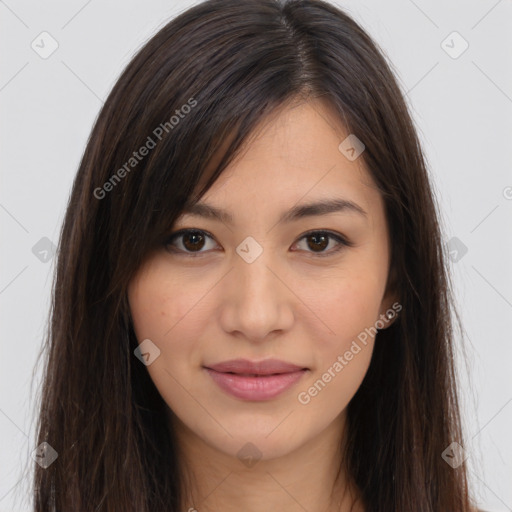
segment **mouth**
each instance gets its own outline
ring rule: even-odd
[[[276,397],[293,386],[308,372],[309,368],[304,367],[278,360],[267,360],[256,362],[239,359],[203,367],[220,389],[230,395],[243,400],[252,401],[260,401],[269,400]]]

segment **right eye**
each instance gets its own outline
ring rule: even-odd
[[[170,235],[164,243],[164,246],[173,252],[183,253],[195,257],[200,255],[207,251],[201,251],[205,244],[205,239],[213,239],[212,235],[203,230],[195,229],[182,229]]]

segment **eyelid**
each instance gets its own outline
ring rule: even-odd
[[[350,241],[347,237],[338,232],[332,231],[328,229],[313,229],[302,234],[297,238],[297,242],[294,242],[293,246],[294,245],[299,242],[303,239],[316,234],[327,235],[329,239],[333,239],[337,242],[337,246],[327,251],[316,252],[312,251],[303,251],[310,257],[315,258],[319,258],[333,256],[339,253],[348,247],[353,247],[354,243]]]
[[[175,232],[170,235],[164,240],[163,244],[166,248],[170,245],[173,240],[178,239],[182,235],[192,232],[198,232],[212,239],[217,243],[214,236],[206,230],[197,228],[183,228]],[[184,254],[193,257],[198,257],[203,255],[207,253],[207,251],[189,252],[174,248],[173,253]]]
[[[311,251],[304,251],[314,257],[320,257],[329,256],[337,253],[345,247],[353,247],[354,243],[350,241],[347,237],[338,232],[332,231],[328,229],[313,229],[301,234],[293,244],[294,245],[303,239],[316,234],[321,234],[326,235],[330,238],[338,242],[338,246],[328,251],[317,252]],[[170,246],[173,241],[183,235],[192,232],[197,232],[207,236],[218,243],[213,235],[206,230],[197,228],[183,228],[173,233],[166,238],[163,244],[166,247]],[[173,252],[193,257],[199,257],[210,252],[206,251],[189,252],[174,248]]]

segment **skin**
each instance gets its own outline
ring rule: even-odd
[[[232,162],[200,201],[228,210],[234,216],[234,224],[183,214],[170,234],[184,228],[204,230],[213,236],[200,242],[183,236],[151,254],[129,284],[128,297],[137,340],[151,339],[161,353],[146,369],[169,408],[169,419],[178,439],[184,466],[189,479],[183,510],[267,512],[273,510],[321,512],[350,510],[357,492],[343,470],[337,482],[334,477],[340,465],[339,446],[343,443],[346,407],[360,385],[369,366],[374,343],[372,334],[356,355],[307,404],[299,403],[298,394],[309,389],[350,347],[359,334],[376,323],[397,299],[387,288],[390,260],[389,234],[382,199],[360,157],[350,162],[337,147],[348,135],[328,105],[317,99],[282,106],[262,124],[239,158]],[[235,358],[261,360],[274,357],[310,369],[299,382],[276,398],[260,402],[241,400],[223,392],[202,366]],[[279,215],[297,204],[327,198],[346,198],[358,204],[367,215],[348,210],[286,222],[278,222]],[[248,235],[254,238],[264,250],[256,260],[248,264],[235,250]],[[342,235],[354,244],[334,253],[339,243],[330,237],[323,243],[303,235],[310,230],[328,230]],[[250,468],[236,454],[249,442],[256,446],[261,458]],[[358,500],[352,511],[365,510]],[[194,251],[203,253],[198,258],[190,255]]]

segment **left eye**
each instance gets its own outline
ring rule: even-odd
[[[200,251],[204,248],[206,239],[214,240],[213,236],[209,233],[203,230],[193,229],[184,229],[174,233],[164,242],[164,246],[172,252],[180,252],[195,257],[203,254],[207,251]],[[312,251],[305,250],[312,253],[316,256],[327,256],[337,252],[348,246],[354,245],[340,234],[328,231],[317,231],[309,232],[301,236],[298,242],[294,243],[294,246],[299,245],[300,241],[306,240],[307,246]],[[333,239],[338,245],[328,251],[325,250]],[[178,245],[176,241],[182,242]],[[181,244],[181,248],[176,246]]]
[[[317,256],[327,256],[334,253],[337,253],[345,247],[353,245],[348,240],[339,234],[327,231],[312,231],[302,236],[299,240],[305,239],[308,248],[311,248],[313,253]],[[329,244],[329,240],[334,240],[337,244],[334,248],[328,251],[324,251]]]

